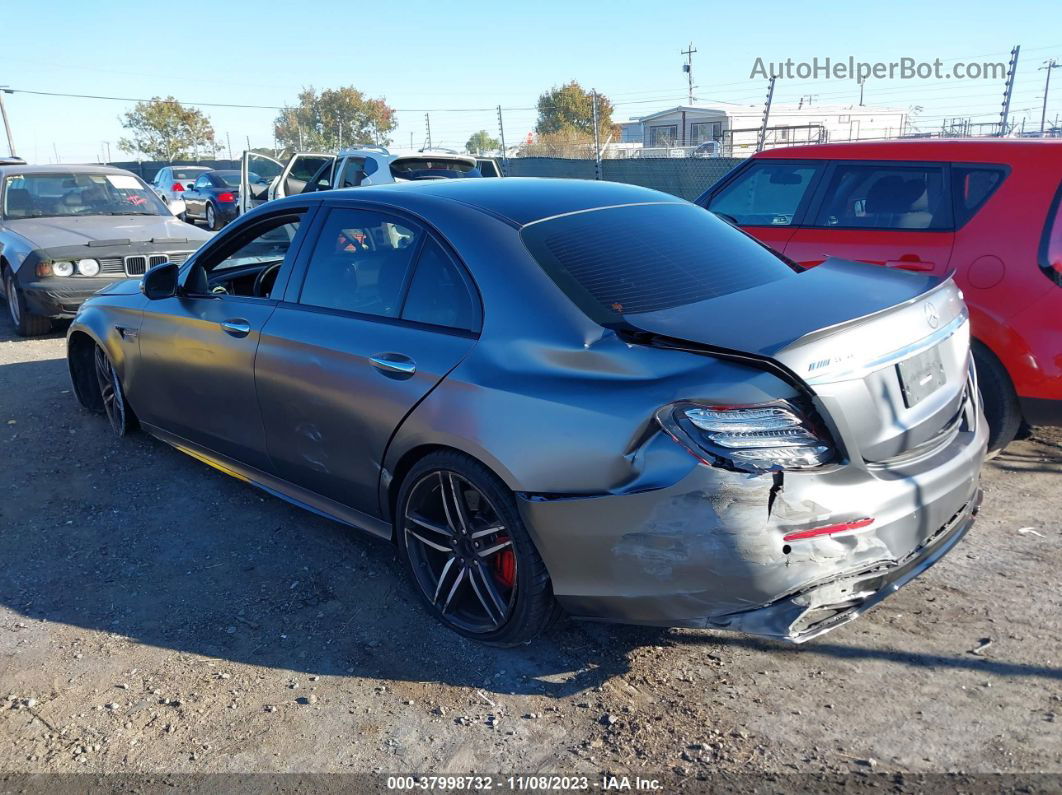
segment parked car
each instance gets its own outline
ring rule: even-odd
[[[185,220],[193,224],[200,220],[205,221],[208,229],[216,231],[235,218],[238,214],[237,196],[240,184],[240,170],[213,170],[199,175],[191,187],[187,188],[183,193],[185,205]],[[251,183],[256,182],[257,175],[251,174]]]
[[[428,610],[460,634],[492,643],[516,644],[534,637],[563,608],[577,616],[647,624],[726,628],[801,642],[852,619],[929,567],[960,540],[976,514],[986,437],[969,353],[967,312],[954,281],[839,261],[805,272],[691,203],[640,187],[582,180],[447,180],[294,196],[264,205],[228,226],[184,264],[162,265],[86,301],[68,334],[68,358],[74,390],[84,406],[104,412],[117,435],[139,427],[207,463],[313,511],[394,541]]]
[[[24,336],[47,333],[55,319],[72,318],[83,301],[96,291],[116,281],[144,274],[148,267],[165,261],[182,262],[209,234],[177,221],[147,184],[129,172],[111,167],[62,165],[0,165],[0,270],[6,303],[17,333]]]
[[[970,308],[973,345],[990,431],[990,450],[998,451],[1014,438],[1023,420],[1031,425],[1062,425],[1062,151],[1062,142],[1002,140],[938,140],[849,143],[781,148],[759,153],[721,180],[696,201],[727,218],[785,256],[809,268],[835,256],[943,278],[952,273]]]
[[[253,152],[244,152],[240,170],[250,175],[259,174],[259,182],[249,177],[240,182],[240,213],[276,198],[336,188],[356,187],[428,179],[480,177],[486,173],[498,176],[500,172],[493,160],[483,159],[482,165],[475,157],[448,151],[407,151],[391,152],[383,147],[363,147],[341,151],[338,155],[319,153],[295,153],[283,164],[267,156]]]
[[[210,171],[209,167],[189,166],[168,166],[160,169],[152,182],[152,187],[162,200],[166,203],[172,214],[183,220],[183,215],[185,211],[184,192],[190,188],[201,174]]]

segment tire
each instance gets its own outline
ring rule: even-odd
[[[208,203],[205,212],[205,219],[207,227],[210,231],[218,231],[221,227],[218,222],[217,213],[212,203]]]
[[[115,435],[120,438],[136,428],[138,423],[126,400],[123,387],[115,369],[105,351],[97,345],[94,351],[94,366],[104,412]]]
[[[549,575],[519,515],[514,496],[497,476],[476,460],[455,451],[441,451],[427,455],[413,466],[402,482],[396,503],[394,530],[398,550],[416,589],[430,612],[448,628],[468,638],[496,646],[513,646],[530,642],[562,614],[553,595]]]
[[[3,269],[3,278],[4,296],[8,306],[9,315],[15,328],[16,334],[24,337],[44,335],[52,329],[52,322],[50,318],[40,316],[32,314],[27,310],[24,299],[12,272],[7,268]]]
[[[975,341],[973,345],[973,351],[978,381],[986,418],[989,428],[988,457],[993,457],[1003,450],[1016,436],[1023,420],[1016,392],[1006,370],[996,356],[982,343]]]

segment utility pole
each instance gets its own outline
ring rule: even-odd
[[[775,76],[772,75],[769,80],[769,86],[760,129],[757,142],[757,152],[763,151],[765,145],[766,133],[768,124],[770,109],[773,98],[773,94],[775,86]]]
[[[679,51],[683,54],[687,56],[687,61],[683,66],[683,72],[687,75],[688,89],[688,104],[692,105],[694,101],[693,90],[692,58],[692,54],[698,51],[693,46],[691,41],[687,50]]]
[[[430,123],[430,113],[425,113],[426,132],[427,142],[427,149],[430,150],[432,149],[432,141]]]
[[[1049,60],[1044,62],[1044,66],[1039,68],[1046,71],[1045,94],[1044,92],[1040,130],[1040,136],[1044,137],[1045,132],[1046,114],[1051,73],[1053,69],[1062,67],[1053,57]]]
[[[598,96],[596,89],[592,89],[592,110],[594,133],[595,161],[595,179],[601,180],[601,157],[599,131]]]
[[[507,163],[507,151],[505,141],[504,128],[503,123],[502,108],[498,104],[497,111],[499,128],[501,144],[503,163]]]
[[[1009,62],[1001,113],[999,130],[998,135],[1001,137],[1006,135],[1008,131],[1008,120],[1010,104],[1013,90],[1017,63],[1020,52],[1020,45],[1016,45],[1011,51],[1011,56]]]
[[[342,135],[343,131],[343,126],[341,122],[337,125],[338,129],[338,150],[341,151],[343,147]]]
[[[107,164],[111,162],[111,150],[109,141],[104,141],[105,146],[106,150]]]
[[[5,87],[0,87],[0,114],[4,125],[10,156],[15,157],[15,151],[11,129],[3,98],[4,93],[14,93]]]

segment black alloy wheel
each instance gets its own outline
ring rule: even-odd
[[[411,470],[399,495],[396,527],[401,556],[406,560],[418,589],[436,617],[462,635],[497,645],[514,645],[526,642],[547,627],[559,615],[547,572],[520,518],[511,493],[482,465],[457,453],[442,452],[429,456]]]
[[[94,354],[94,363],[97,381],[99,385],[102,402],[105,413],[115,434],[120,437],[124,436],[133,426],[132,414],[127,406],[120,381],[113,365],[101,347],[97,345]]]

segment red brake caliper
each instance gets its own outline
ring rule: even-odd
[[[508,588],[512,588],[515,583],[516,560],[513,549],[510,547],[501,551],[494,556],[493,568],[498,581]],[[497,543],[501,543],[510,540],[508,536],[500,535],[497,538]]]

